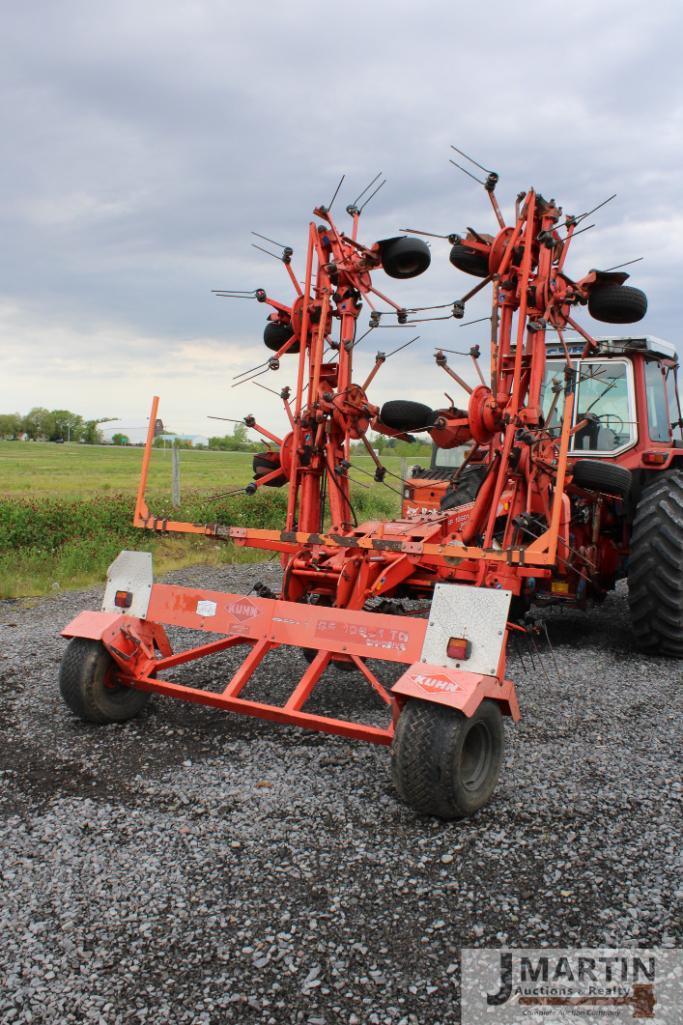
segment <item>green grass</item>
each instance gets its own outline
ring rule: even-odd
[[[103,581],[108,565],[122,548],[153,551],[157,573],[188,564],[255,561],[265,557],[261,552],[200,537],[178,536],[161,537],[132,527],[133,508],[142,457],[142,449],[0,442],[0,598],[17,598],[40,595]],[[286,505],[286,489],[263,489],[251,498],[241,495],[226,498],[226,493],[246,484],[250,480],[252,454],[183,450],[180,455],[182,507],[174,511],[170,503],[171,451],[154,450],[151,461],[148,491],[149,506],[155,514],[193,521],[275,528],[283,524]],[[354,476],[368,487],[353,486],[352,499],[359,519],[396,515],[400,505],[399,496],[357,469]],[[401,458],[388,456],[383,463],[395,473],[401,473]],[[373,469],[369,456],[354,456],[353,464],[368,471]],[[398,480],[387,476],[392,487],[401,488]]]
[[[137,488],[143,452],[142,448],[20,442],[0,442],[0,495],[80,497],[97,493],[113,493],[134,494]],[[182,486],[189,490],[214,491],[227,490],[249,482],[252,457],[251,453],[182,450],[180,454]],[[171,474],[171,450],[154,449],[151,456],[148,488],[151,493],[169,494]]]

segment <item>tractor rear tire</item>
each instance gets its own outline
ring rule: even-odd
[[[588,301],[588,309],[591,316],[598,321],[615,324],[633,323],[641,320],[645,316],[648,306],[647,297],[642,290],[630,286],[614,284],[603,284],[596,287],[591,291]]]
[[[451,249],[449,259],[453,266],[465,273],[475,276],[483,278],[488,276],[489,272],[488,256],[480,251],[472,249],[462,244],[454,244]]]
[[[101,724],[126,721],[138,715],[149,699],[148,693],[117,683],[114,676],[116,664],[104,646],[99,641],[81,638],[71,638],[62,660],[59,677],[60,693],[66,705],[77,717],[86,722]]]
[[[489,466],[483,467],[476,466],[464,470],[457,482],[447,490],[440,503],[440,511],[445,511],[474,502]]]
[[[662,475],[643,491],[637,506],[632,531],[628,575],[629,601],[632,629],[637,644],[642,650],[676,658],[683,658],[683,472],[676,471]]]
[[[574,465],[572,473],[573,481],[577,486],[621,498],[626,498],[630,493],[632,481],[631,471],[613,463],[594,460],[578,460]]]
[[[399,718],[392,746],[392,778],[400,797],[417,812],[448,820],[468,817],[489,802],[497,781],[504,749],[504,738],[501,712],[497,702],[484,699],[472,717],[467,717],[457,710],[432,702],[410,699],[405,703]]]

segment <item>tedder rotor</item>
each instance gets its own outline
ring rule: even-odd
[[[469,815],[490,800],[503,752],[502,717],[520,718],[514,683],[506,676],[506,642],[511,631],[526,630],[514,620],[530,589],[546,580],[590,573],[592,553],[571,546],[575,499],[600,509],[604,519],[623,498],[585,477],[577,482],[568,457],[571,440],[590,423],[590,415],[576,419],[573,362],[564,339],[567,328],[578,332],[585,355],[598,344],[572,317],[577,304],[643,316],[645,295],[624,285],[626,273],[592,271],[575,281],[564,271],[567,252],[581,217],[563,217],[561,208],[532,189],[516,198],[514,223],[506,226],[495,196],[496,175],[490,173],[485,184],[498,224],[497,234],[450,235],[452,264],[482,280],[461,299],[444,305],[448,317],[462,318],[466,301],[489,283],[492,288],[489,383],[479,368],[479,346],[471,350],[479,382],[469,386],[438,350],[435,363],[467,392],[466,406],[436,409],[404,399],[373,405],[369,388],[387,356],[380,352],[362,384],[353,373],[358,317],[367,301],[371,328],[392,317],[398,325],[424,322],[424,308],[404,308],[378,290],[372,276],[379,269],[395,279],[411,279],[429,268],[430,250],[416,232],[366,245],[358,241],[360,208],[350,204],[351,231],[341,231],[327,206],[317,207],[309,226],[303,287],[291,266],[292,249],[284,248],[281,257],[294,289],[293,302],[281,303],[259,289],[247,294],[270,309],[263,340],[273,355],[241,380],[277,370],[286,358],[296,363],[296,385],[280,392],[290,431],[281,438],[248,416],[243,423],[259,432],[269,446],[254,457],[254,479],[244,490],[251,495],[266,485],[288,487],[286,522],[277,530],[182,522],[157,517],[147,506],[146,483],[159,401],[154,398],[134,521],[142,529],[203,535],[280,554],[283,571],[281,593],[233,594],[152,582],[151,555],[125,552],[111,566],[102,611],[83,611],[62,633],[71,639],[61,669],[61,692],[70,709],[89,722],[125,720],[138,712],[151,692],[253,716],[392,747],[392,776],[400,796],[418,811],[452,819]],[[353,441],[368,450],[379,483],[388,473],[367,436],[370,429],[402,440],[426,432],[441,449],[469,444],[469,460],[478,467],[478,488],[464,503],[420,511],[396,520],[357,522],[350,489]],[[305,710],[320,680],[330,667],[350,669],[376,692],[388,711],[385,725],[366,724]],[[261,662],[283,645],[302,649],[308,661],[284,705],[250,698],[246,691]],[[173,668],[233,648],[245,653],[220,692],[172,682]],[[563,346],[565,373],[554,382],[550,399],[545,384],[547,332]],[[173,652],[166,627],[205,633],[208,640]],[[402,597],[430,602],[427,617],[396,604]],[[377,661],[395,665],[390,689],[379,680]]]

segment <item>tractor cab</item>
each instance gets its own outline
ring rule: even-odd
[[[639,477],[648,471],[664,468],[683,453],[683,430],[676,379],[677,353],[672,344],[651,336],[643,337],[597,337],[598,350],[588,356],[582,356],[585,345],[583,338],[566,338],[570,358],[576,357],[569,372],[564,348],[558,343],[548,343],[543,395],[543,414],[547,426],[561,428],[563,404],[559,399],[566,386],[567,374],[575,397],[569,458],[613,459]]]
[[[575,397],[569,456],[572,463],[579,458],[615,461],[632,473],[634,497],[653,474],[683,459],[683,422],[676,376],[678,361],[676,350],[670,343],[652,336],[622,337],[609,336],[597,338],[598,349],[589,356],[583,356],[585,341],[582,337],[567,335],[565,341],[572,364],[569,382]],[[484,475],[485,447],[468,457],[472,443],[449,449],[433,446],[430,467],[413,467],[404,485],[403,515],[408,516],[471,502]],[[567,363],[565,351],[560,342],[548,342],[546,349],[546,365],[542,397],[543,416],[546,426],[561,430],[564,404],[562,398],[566,387]],[[468,466],[453,485],[453,476],[466,458]]]

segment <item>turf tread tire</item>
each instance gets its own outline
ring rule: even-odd
[[[272,351],[277,352],[292,336],[294,332],[290,325],[284,324],[278,322],[268,321],[264,329],[263,338],[265,346]],[[286,354],[297,354],[301,348],[298,340],[288,349]]]
[[[452,265],[462,272],[475,276],[483,278],[488,276],[489,272],[488,256],[480,251],[472,249],[464,245],[456,243],[451,248],[449,259]]]
[[[137,715],[147,703],[149,696],[147,692],[121,687],[110,693],[104,682],[107,671],[115,664],[106,649],[99,641],[82,638],[72,638],[69,643],[62,659],[59,676],[59,687],[62,698],[69,709],[82,721],[101,724],[125,721]]]
[[[647,311],[648,306],[647,297],[643,291],[634,287],[616,284],[603,284],[592,289],[588,301],[588,309],[591,316],[596,320],[607,323],[620,324],[634,323],[643,319]]]
[[[428,269],[431,261],[431,252],[428,246],[423,240],[406,236],[400,236],[380,242],[380,251],[383,269],[388,276],[397,279],[408,279],[418,276]]]
[[[420,814],[433,815],[446,820],[462,818],[472,814],[488,802],[497,782],[504,746],[502,718],[498,702],[485,699],[470,719],[457,710],[433,702],[410,699],[405,704],[400,714],[392,746],[391,761],[393,783],[401,798]],[[484,780],[478,790],[467,793],[456,770],[463,744],[470,730],[484,723],[491,736],[492,753]]]
[[[632,531],[628,574],[629,604],[632,628],[637,645],[643,650],[676,658],[683,658],[683,474],[680,470],[663,474],[643,491],[637,506]]]
[[[425,404],[409,400],[392,400],[383,404],[380,413],[380,420],[386,426],[394,430],[405,432],[424,429],[433,425],[435,418],[435,413],[433,409]]]

